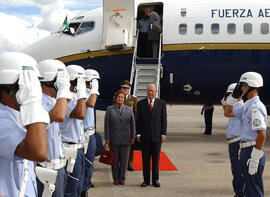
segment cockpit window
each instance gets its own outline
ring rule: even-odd
[[[92,21],[90,22],[83,22],[78,30],[77,35],[80,34],[90,31],[92,31],[94,28],[94,24],[96,24]]]
[[[76,35],[91,31],[94,29],[95,22],[91,21],[92,22],[88,22],[78,23],[80,22],[75,23],[73,22],[66,26],[62,32],[69,35],[76,36]]]
[[[74,20],[79,20],[84,18],[84,16],[79,16]]]
[[[65,33],[69,35],[75,35],[78,30],[80,26],[80,23],[70,23],[67,29],[66,27],[63,31],[63,33]]]

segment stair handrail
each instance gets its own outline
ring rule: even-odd
[[[135,75],[134,75],[136,68],[136,64],[137,52],[138,38],[139,34],[139,30],[137,28],[136,33],[136,40],[134,50],[132,62],[131,74],[130,79],[131,86],[132,86],[134,78]]]
[[[158,98],[160,98],[160,70],[161,66],[162,50],[162,41],[163,35],[164,34],[160,33],[160,37],[159,50],[158,64],[157,77],[157,85],[156,83],[158,93],[157,94]]]

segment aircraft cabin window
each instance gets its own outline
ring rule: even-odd
[[[219,24],[215,23],[211,25],[211,33],[214,34],[219,34]]]
[[[196,24],[195,27],[195,33],[198,34],[202,34],[203,32],[203,24]]]
[[[228,34],[235,34],[236,32],[236,24],[232,23],[229,23],[227,26],[227,30]]]
[[[251,34],[252,32],[252,24],[250,23],[245,23],[244,26],[244,33],[247,34]]]
[[[265,34],[263,35],[268,34],[269,34],[269,24],[267,23],[262,23],[261,26],[261,34]]]
[[[94,24],[96,24],[92,21],[90,22],[83,22],[80,27],[77,33],[77,35],[80,34],[90,31],[92,31],[94,28]]]
[[[185,23],[179,25],[179,32],[181,35],[185,35],[187,32],[187,24],[183,24]]]

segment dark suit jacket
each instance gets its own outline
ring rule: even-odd
[[[152,30],[154,30],[156,32],[161,33],[162,31],[161,22],[161,18],[157,12],[152,12],[149,18],[150,18],[150,24],[152,24]]]
[[[137,106],[137,110],[136,127],[137,135],[140,134],[141,136],[141,143],[147,143],[151,140],[154,142],[160,142],[161,140],[161,135],[166,135],[167,127],[167,119],[166,106],[165,102],[159,99],[155,98],[154,105],[152,109],[152,113],[151,114],[150,109],[147,98],[138,102]]]
[[[105,138],[111,140],[112,145],[129,145],[130,143],[130,138],[134,139],[135,137],[135,122],[133,112],[130,106],[124,105],[122,114],[120,116],[119,110],[117,104],[113,105],[108,107],[105,116],[105,124],[104,128],[105,132]]]

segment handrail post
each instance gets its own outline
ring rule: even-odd
[[[139,30],[137,30],[136,33],[136,40],[135,44],[133,57],[132,61],[132,65],[131,72],[130,81],[131,85],[133,84],[134,74],[136,69],[135,67],[136,63],[137,51],[138,38],[139,34]]]
[[[161,32],[160,36],[159,51],[158,66],[157,80],[157,84],[156,84],[158,92],[158,98],[160,98],[160,72],[161,62],[162,48],[162,40],[163,36]]]

